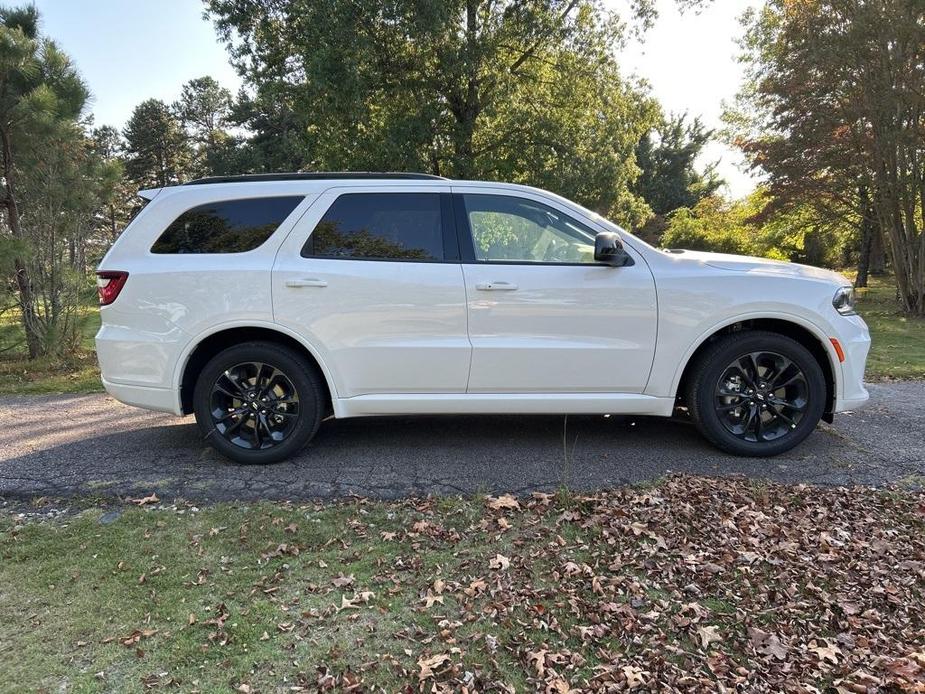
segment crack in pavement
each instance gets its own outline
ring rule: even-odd
[[[359,493],[383,499],[426,494],[523,493],[563,486],[584,491],[654,480],[670,472],[704,475],[743,475],[758,479],[838,485],[923,484],[925,471],[925,381],[872,384],[869,408],[837,416],[834,426],[824,425],[797,449],[773,459],[737,458],[720,453],[702,440],[689,423],[658,418],[579,416],[510,416],[397,417],[326,421],[313,442],[293,461],[265,467],[238,466],[223,459],[204,443],[193,420],[134,409],[103,395],[73,395],[0,397],[0,415],[9,423],[0,442],[0,497],[70,496],[83,495],[122,497],[155,492],[163,499],[179,497],[200,501],[327,498]]]

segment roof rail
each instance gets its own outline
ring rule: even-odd
[[[225,183],[237,183],[271,181],[343,179],[405,179],[428,180],[449,180],[444,177],[422,173],[398,172],[294,172],[290,173],[268,173],[225,176],[214,176],[197,179],[186,182],[181,185],[195,185]]]

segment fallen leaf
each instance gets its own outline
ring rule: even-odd
[[[426,679],[434,677],[434,670],[451,661],[450,655],[445,654],[439,654],[427,658],[423,657],[417,661],[420,670],[417,677],[422,681]]]
[[[627,682],[627,686],[632,689],[642,686],[646,683],[643,670],[635,666],[629,665],[623,666],[622,670]]]
[[[516,498],[511,495],[507,494],[497,497],[486,497],[488,507],[493,510],[520,510],[520,505]]]
[[[707,648],[711,643],[722,641],[718,626],[702,626],[697,628],[697,633],[702,648]]]

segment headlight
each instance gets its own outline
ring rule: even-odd
[[[838,288],[835,294],[832,301],[834,307],[838,313],[847,316],[856,314],[855,307],[855,300],[854,289],[849,286]]]

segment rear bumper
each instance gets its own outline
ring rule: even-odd
[[[123,403],[147,409],[169,413],[176,415],[182,415],[179,394],[176,390],[168,389],[115,383],[102,378],[102,382],[106,391],[113,397]]]
[[[96,350],[102,376],[102,382],[107,392],[121,402],[138,407],[181,415],[179,389],[173,385],[174,366],[180,348],[185,342],[182,332],[174,328],[162,332],[130,328],[116,324],[107,323],[104,316],[104,322],[96,336]]]

